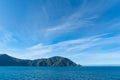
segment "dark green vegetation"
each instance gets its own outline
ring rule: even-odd
[[[69,59],[62,57],[56,56],[48,58],[39,59],[33,60],[26,60],[15,58],[5,54],[0,54],[0,66],[78,66],[78,65]]]

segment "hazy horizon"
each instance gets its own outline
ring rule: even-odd
[[[120,0],[0,0],[0,54],[7,54],[11,56],[23,59],[30,59],[45,58],[55,56],[61,56],[66,57],[82,65],[120,65],[120,11]]]

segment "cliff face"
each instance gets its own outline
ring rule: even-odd
[[[78,65],[69,59],[63,57],[57,56],[52,57],[48,58],[39,59],[33,60],[26,60],[15,58],[5,54],[0,54],[0,66],[76,66]]]

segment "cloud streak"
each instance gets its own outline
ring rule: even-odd
[[[98,62],[91,62],[93,61],[92,60],[97,60],[94,58],[96,54],[96,58],[97,58],[101,61],[103,60],[101,59],[110,59],[110,58],[114,59],[115,57],[116,56],[108,56],[110,55],[117,55],[115,54],[119,55],[119,53],[114,53],[117,52],[119,48],[120,50],[120,47],[113,47],[109,49],[109,46],[116,45],[120,45],[119,43],[120,35],[110,36],[109,35],[111,34],[109,33],[105,33],[107,34],[103,34],[89,37],[85,38],[80,38],[78,39],[65,41],[54,44],[45,45],[41,43],[33,46],[26,49],[24,53],[24,57],[33,58],[31,59],[43,57],[57,56],[55,55],[60,56],[69,57],[71,59],[77,62],[78,63],[89,65],[91,64],[91,65],[96,63]],[[108,45],[106,49],[105,45]],[[87,63],[86,59],[87,60],[89,61]],[[109,61],[108,64],[111,64]],[[104,57],[106,56],[109,55],[107,56],[109,57]],[[102,62],[99,63],[101,63],[102,65]],[[103,62],[104,65],[105,63]],[[107,35],[108,37],[106,37]],[[90,61],[88,60],[91,60],[91,61]]]
[[[57,34],[55,35],[57,36],[67,33],[74,31],[78,29],[81,29],[83,27],[89,27],[94,26],[98,25],[96,26],[101,26],[100,24],[96,24],[94,21],[98,19],[99,19],[100,15],[101,17],[103,13],[107,10],[108,10],[118,2],[116,1],[111,2],[102,0],[100,1],[93,1],[91,2],[90,0],[90,2],[86,0],[83,1],[83,2],[79,7],[77,11],[76,11],[62,22],[63,23],[59,23],[58,25],[50,27],[51,28],[46,29],[45,34],[46,37],[53,36],[53,35],[56,36],[53,34]]]

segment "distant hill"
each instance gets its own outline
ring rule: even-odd
[[[70,60],[70,59],[58,56],[56,56],[48,58],[39,59],[31,60],[25,60],[12,57],[6,54],[0,54],[0,66],[79,66],[77,64]]]

